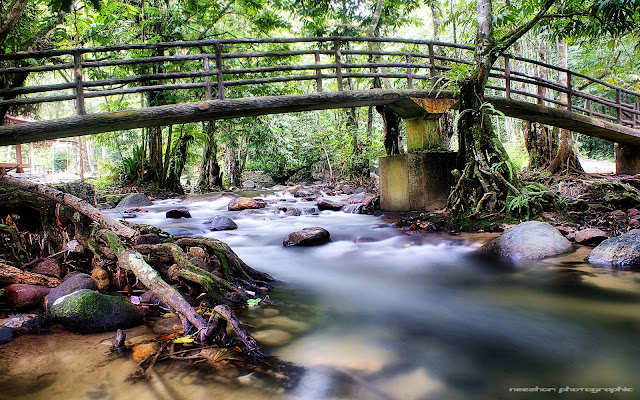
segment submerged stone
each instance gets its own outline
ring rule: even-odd
[[[528,221],[519,224],[510,229],[499,237],[493,240],[481,249],[512,259],[539,259],[552,256],[555,256],[569,252],[573,247],[571,243],[555,228],[547,223],[536,221]]]
[[[83,289],[59,298],[51,305],[50,310],[51,317],[62,324],[67,330],[78,333],[90,333],[114,331],[118,329],[127,329],[144,323],[143,315],[139,309],[128,301],[122,298],[103,294],[87,289]]]

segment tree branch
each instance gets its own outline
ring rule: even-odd
[[[549,9],[555,4],[556,0],[546,0],[539,12],[529,21],[525,24],[509,32],[496,42],[497,44],[494,49],[494,54],[501,54],[535,26],[546,14]]]
[[[28,4],[30,0],[15,0],[12,7],[7,14],[6,18],[0,26],[0,45],[5,41],[10,31],[14,28],[18,21]]]

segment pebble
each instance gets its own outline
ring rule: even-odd
[[[152,342],[150,343],[146,343],[135,346],[132,349],[132,357],[135,362],[138,363],[142,361],[148,357],[156,352],[159,348],[160,344],[157,342]]]

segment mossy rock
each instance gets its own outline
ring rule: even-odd
[[[103,294],[87,289],[83,289],[57,299],[50,308],[50,314],[53,319],[59,322],[68,330],[77,333],[90,333],[114,331],[118,329],[126,329],[140,325],[144,322],[142,312],[134,305],[122,298]]]

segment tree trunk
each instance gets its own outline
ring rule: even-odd
[[[236,158],[235,150],[228,142],[226,152],[227,176],[228,177],[230,186],[234,186],[238,187],[240,183],[240,178],[238,172],[239,168],[239,164]]]
[[[223,185],[220,166],[217,161],[217,143],[215,133],[215,122],[210,121],[208,122],[203,122],[203,131],[207,136],[208,140],[205,146],[200,171],[199,181],[197,187],[200,192],[208,192],[213,190],[222,188]]]
[[[180,182],[180,180],[186,161],[189,145],[193,140],[193,136],[189,135],[186,135],[179,138],[174,150],[171,160],[168,175],[166,179],[166,188],[180,194],[184,193],[184,190]]]
[[[401,119],[399,115],[395,113],[392,109],[385,105],[376,106],[376,110],[381,114],[384,126],[384,144],[387,155],[396,155],[402,153],[400,145],[400,123]]]

